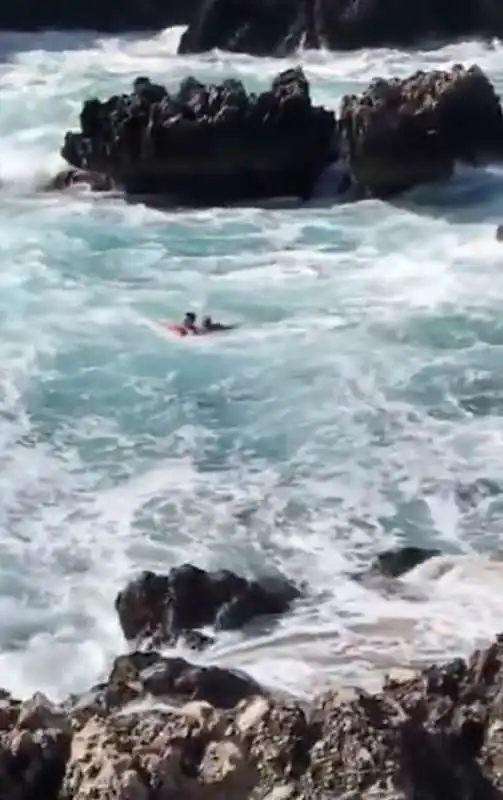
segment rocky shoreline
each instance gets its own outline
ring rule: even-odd
[[[401,677],[387,676],[380,691],[372,695],[359,688],[326,691],[308,703],[273,693],[243,673],[214,666],[197,666],[180,657],[163,655],[159,645],[178,640],[178,634],[213,619],[214,627],[243,625],[258,615],[283,613],[306,592],[284,579],[249,582],[229,572],[208,573],[191,565],[183,565],[163,577],[144,572],[118,595],[116,605],[121,625],[129,640],[136,639],[132,650],[116,658],[105,681],[57,705],[40,693],[23,702],[0,690],[0,800],[320,800],[496,800],[503,797],[503,634],[484,650]],[[377,559],[370,571],[383,571],[385,575],[399,575],[437,553],[402,547]]]
[[[300,47],[345,50],[383,46],[405,46],[434,41],[450,42],[465,38],[476,37],[487,40],[503,36],[503,13],[499,0],[465,0],[461,3],[450,0],[425,0],[413,5],[384,0],[272,0],[196,0],[166,3],[161,0],[128,0],[118,5],[93,2],[65,4],[51,0],[36,4],[30,0],[23,0],[15,4],[3,3],[0,9],[0,31],[83,30],[106,32],[157,31],[177,25],[189,26],[180,41],[179,53],[196,53],[216,48],[260,56],[280,56],[297,51]]]
[[[326,170],[336,164],[340,178],[335,191],[339,198],[392,197],[420,184],[449,179],[458,163],[478,164],[503,160],[503,114],[500,99],[490,81],[480,68],[456,65],[451,69],[417,73],[403,80],[375,79],[362,94],[343,97],[338,113],[312,104],[309,82],[300,67],[277,74],[269,89],[258,95],[248,93],[240,81],[231,79],[209,86],[189,75],[174,93],[142,76],[135,81],[131,94],[115,95],[104,101],[94,98],[84,102],[80,116],[80,131],[67,131],[61,153],[71,168],[54,178],[49,188],[58,189],[85,182],[96,191],[120,189],[128,196],[167,198],[172,205],[216,205],[289,196],[305,202],[314,196],[318,182]]]

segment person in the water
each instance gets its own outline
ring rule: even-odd
[[[182,335],[192,334],[193,335],[197,335],[199,332],[196,326],[197,318],[196,314],[192,312],[187,312],[182,323],[181,328]]]
[[[201,328],[197,324],[197,317],[195,313],[191,312],[187,312],[180,326],[180,331],[181,335],[203,335],[219,331],[223,331],[232,330],[235,326],[231,325],[227,325],[213,321],[211,317],[208,315],[203,318]]]
[[[202,333],[209,333],[219,331],[224,331],[231,330],[236,326],[232,325],[226,325],[218,322],[214,322],[210,316],[206,316],[203,318],[202,329]]]
[[[503,225],[500,224],[497,228],[496,231],[496,240],[499,242],[503,242]]]

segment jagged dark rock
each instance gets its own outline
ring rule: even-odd
[[[119,593],[116,599],[116,608],[122,629],[127,640],[143,641],[153,636],[154,642],[173,644],[182,636],[189,645],[194,641],[194,630],[209,625],[219,629],[233,629],[240,628],[257,617],[267,615],[278,615],[286,612],[302,592],[285,578],[269,578],[258,581],[248,581],[228,571],[207,572],[188,563],[171,570],[168,575],[160,575],[150,572],[144,572]],[[212,640],[206,641],[203,634],[196,635],[196,646],[199,650]]]
[[[179,53],[190,53],[218,49],[257,55],[284,55],[294,51],[300,46],[343,50],[382,46],[409,46],[424,40],[436,39],[450,41],[463,37],[501,37],[503,33],[503,9],[499,0],[467,0],[462,3],[452,0],[425,0],[411,5],[389,0],[271,0],[204,0],[181,38]]]
[[[68,132],[61,153],[73,167],[53,180],[52,188],[82,181],[96,188],[121,187],[129,197],[163,198],[190,204],[215,205],[289,195],[308,199],[329,166],[337,168],[344,191],[350,187],[353,199],[369,196],[385,199],[423,183],[449,179],[457,162],[475,164],[503,159],[503,116],[499,99],[489,79],[477,65],[467,68],[457,65],[445,71],[418,72],[403,80],[375,79],[363,94],[343,97],[338,122],[332,112],[311,105],[308,83],[301,69],[290,69],[273,79],[271,90],[257,96],[247,94],[241,82],[229,79],[219,86],[206,86],[189,77],[183,81],[176,96],[145,78],[137,79],[132,95],[114,96],[104,103],[94,98],[83,104],[80,133]]]
[[[307,81],[301,68],[280,73],[273,81],[269,90],[259,95],[248,94],[240,81],[229,79],[218,85],[207,86],[190,77],[182,82],[176,94],[169,94],[164,87],[152,84],[147,78],[136,79],[132,94],[112,97],[103,103],[96,99],[87,100],[80,116],[81,131],[66,133],[62,155],[72,166],[105,175],[131,195],[170,195],[175,202],[216,205],[243,200],[267,198],[285,195],[308,198],[325,165],[337,159],[335,118],[333,113],[312,105]]]
[[[482,160],[501,159],[503,155],[503,117],[499,98],[487,76],[476,66],[468,68],[457,65],[450,70],[443,71],[419,72],[404,80],[375,80],[361,96],[347,96],[342,99],[339,121],[341,155],[348,160],[354,181],[371,195],[386,198],[422,183],[441,180],[450,176],[456,162],[462,161],[475,164]]]

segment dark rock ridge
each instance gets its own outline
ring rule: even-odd
[[[186,3],[181,0],[127,0],[121,3],[104,3],[97,0],[87,0],[87,2],[63,3],[58,0],[45,0],[38,2],[31,0],[21,0],[16,3],[1,3],[0,8],[0,30],[9,31],[66,30],[86,30],[107,33],[117,33],[131,31],[153,31],[179,25],[186,25],[198,10],[199,0],[190,0]]]
[[[196,630],[209,624],[219,630],[239,629],[258,617],[279,615],[286,612],[294,601],[301,596],[301,590],[285,578],[277,577],[264,578],[259,581],[249,581],[227,570],[208,572],[189,563],[172,569],[167,575],[144,572],[117,595],[115,605],[121,627],[126,640],[139,642],[147,640],[173,645],[180,637],[193,647],[200,648],[211,642],[211,638]]]
[[[459,658],[442,665],[434,665],[404,680],[387,677],[379,693],[326,691],[308,704],[270,694],[250,679],[222,669],[194,667],[180,659],[163,659],[158,653],[134,653],[118,658],[102,690],[58,705],[39,693],[22,703],[7,692],[0,692],[0,797],[4,800],[239,800],[457,800],[500,800],[503,796],[503,635],[466,660]]]
[[[395,0],[277,0],[203,0],[199,10],[194,15],[180,42],[179,53],[191,53],[219,49],[256,55],[284,55],[295,51],[300,47],[345,50],[382,46],[410,46],[425,40],[450,41],[465,37],[501,37],[503,33],[503,8],[500,0],[463,0],[425,0],[411,5]]]
[[[72,166],[104,174],[131,195],[169,194],[175,201],[198,204],[221,204],[241,200],[266,198],[282,195],[308,197],[316,180],[327,163],[337,158],[334,149],[335,119],[333,113],[312,105],[307,81],[301,69],[292,70],[278,74],[269,90],[257,96],[247,93],[240,81],[229,79],[218,85],[206,86],[191,77],[184,80],[175,94],[169,94],[164,87],[150,83],[146,78],[136,79],[132,94],[112,97],[102,104],[97,98],[85,101],[80,117],[81,132],[67,132],[61,154]]]
[[[338,120],[333,112],[312,105],[307,79],[300,68],[278,74],[269,90],[257,96],[247,93],[240,81],[228,80],[217,86],[206,86],[189,76],[174,95],[140,77],[132,94],[112,97],[103,103],[96,99],[85,101],[80,118],[81,132],[67,132],[61,154],[75,168],[55,179],[54,186],[85,180],[97,188],[120,186],[131,196],[170,196],[173,202],[208,205],[289,196],[308,199],[324,170],[338,160],[345,190],[351,187],[354,195],[387,198],[422,183],[445,180],[452,174],[456,162],[463,161],[473,164],[503,157],[503,117],[499,99],[490,81],[479,67],[466,68],[458,65],[447,71],[418,72],[404,80],[374,80],[363,94],[343,97]]]

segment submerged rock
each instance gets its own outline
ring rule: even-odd
[[[384,0],[298,0],[204,0],[180,40],[179,53],[191,53],[219,49],[256,55],[283,55],[296,51],[300,46],[338,50],[359,49],[364,47],[409,46],[422,40],[440,39],[449,42],[464,36],[499,37],[503,36],[503,10],[499,0],[491,0],[481,3],[476,0],[466,0],[462,3],[451,0],[427,0],[411,5]]]
[[[486,75],[476,66],[467,69],[458,65],[448,71],[418,72],[404,80],[374,80],[362,95],[344,96],[341,105],[339,122],[341,154],[348,160],[355,182],[374,196],[388,197],[425,182],[443,180],[451,175],[457,160],[475,164],[484,159],[500,159],[503,155],[503,117],[499,98]]]
[[[83,185],[88,186],[90,190],[98,192],[106,191],[110,191],[118,188],[110,177],[106,175],[88,170],[74,168],[70,168],[59,172],[44,186],[45,191],[62,191],[76,185]]]
[[[412,546],[404,546],[382,552],[376,556],[371,565],[370,571],[391,578],[398,578],[430,559],[441,554],[441,550],[430,548],[423,548]]]
[[[137,78],[132,94],[113,96],[103,103],[94,98],[85,102],[80,117],[81,132],[67,132],[61,154],[72,166],[105,175],[131,195],[168,195],[176,202],[211,205],[281,196],[309,197],[318,178],[327,164],[336,159],[334,113],[312,105],[307,79],[300,68],[288,70],[275,77],[269,90],[258,95],[248,94],[240,81],[229,78],[219,85],[204,85],[192,77],[186,78],[174,94],[144,78]]]
[[[285,578],[269,578],[258,581],[248,581],[229,571],[208,572],[189,563],[171,570],[168,575],[160,575],[150,572],[144,572],[117,595],[115,604],[121,627],[127,640],[143,640],[153,637],[154,641],[173,644],[181,637],[189,644],[202,648],[212,640],[202,634],[194,635],[194,630],[211,624],[218,629],[238,629],[259,616],[282,614],[289,609],[293,601],[300,597],[301,593],[297,587]]]

